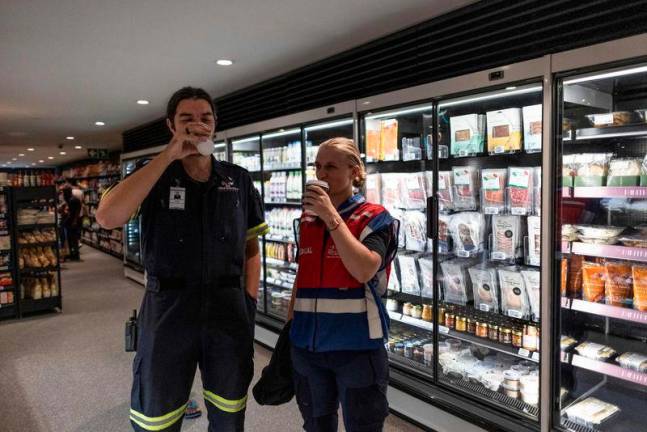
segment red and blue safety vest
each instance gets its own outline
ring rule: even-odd
[[[384,261],[377,273],[371,280],[363,284],[356,280],[345,267],[324,224],[319,218],[304,213],[301,218],[299,230],[299,269],[296,279],[296,296],[290,336],[293,344],[298,347],[312,351],[363,350],[379,348],[388,337],[389,318],[381,299],[386,291],[392,261],[397,250],[397,237],[398,223],[382,206],[366,202],[363,196],[356,194],[339,206],[338,212],[353,235],[361,241],[374,232],[390,230],[391,236]]]

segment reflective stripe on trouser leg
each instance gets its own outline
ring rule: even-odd
[[[140,413],[133,409],[130,409],[130,419],[135,423],[144,429],[150,431],[161,431],[171,426],[183,417],[188,403],[175,410],[165,415],[157,417],[148,417]]]
[[[217,408],[222,411],[232,413],[236,413],[241,411],[246,408],[247,395],[241,399],[237,400],[232,400],[226,399],[211,392],[206,390],[203,391],[205,400],[209,402]]]

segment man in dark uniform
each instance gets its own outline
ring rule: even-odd
[[[80,260],[79,245],[81,234],[81,201],[73,195],[71,185],[66,185],[62,190],[64,200],[67,206],[67,211],[62,218],[61,225],[65,231],[65,233],[69,247],[69,259],[76,261]]]
[[[235,165],[198,153],[197,144],[212,138],[216,122],[212,100],[204,90],[186,87],[172,95],[167,108],[167,123],[174,136],[165,150],[104,194],[96,215],[97,221],[106,228],[121,227],[138,209],[141,215],[143,258],[146,271],[146,292],[142,303],[138,325],[139,341],[133,368],[134,377],[131,401],[130,420],[135,431],[179,431],[189,396],[196,367],[200,367],[209,419],[209,431],[243,431],[248,386],[253,376],[253,333],[255,305],[260,277],[260,257],[257,237],[269,231],[263,217],[262,203],[247,171]]]

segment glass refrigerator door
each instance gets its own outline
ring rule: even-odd
[[[389,339],[387,345],[390,361],[428,379],[433,378],[433,324],[432,320],[433,286],[433,248],[427,236],[427,200],[432,194],[432,172],[431,149],[427,147],[433,125],[433,105],[430,103],[366,114],[362,125],[363,149],[366,156],[366,198],[369,202],[380,203],[400,222],[398,254],[391,270],[385,301],[391,322]]]
[[[226,142],[224,141],[216,141],[214,144],[214,156],[217,160],[222,161],[228,161],[227,146]]]
[[[297,268],[296,259],[296,249],[293,232],[293,220],[300,217],[301,211],[302,179],[302,161],[301,128],[296,128],[263,134],[262,138],[263,158],[263,183],[266,220],[270,228],[270,233],[265,236],[264,248],[267,307],[268,314],[283,321],[287,320],[287,312]]]
[[[647,230],[647,173],[645,159],[647,152],[647,66],[640,65],[569,77],[559,80],[561,133],[558,137],[558,168],[558,203],[556,229],[561,235],[556,244],[556,285],[560,287],[561,303],[561,338],[557,386],[554,396],[560,410],[555,420],[562,429],[581,431],[631,431],[646,430],[647,420]]]
[[[124,235],[123,240],[125,244],[124,251],[125,249],[124,262],[139,269],[142,269],[141,247],[140,240],[140,217],[138,216],[128,221],[124,227]],[[123,162],[122,169],[122,179],[133,172],[136,166],[137,160],[128,160]]]
[[[537,421],[539,413],[540,244],[540,210],[542,114],[542,85],[538,83],[516,86],[455,99],[443,100],[438,103],[438,172],[436,178],[438,211],[437,230],[437,271],[438,291],[437,314],[438,330],[437,363],[439,383],[493,405],[502,411]]]

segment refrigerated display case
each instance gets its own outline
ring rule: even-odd
[[[219,140],[214,142],[214,158],[220,161],[228,161],[228,150],[226,141],[222,140]]]
[[[555,243],[555,298],[561,298],[558,323],[560,344],[556,342],[556,384],[553,395],[557,412],[554,426],[560,429],[579,431],[644,431],[647,420],[647,233],[647,158],[647,64],[637,64],[558,76],[557,83],[557,173]]]
[[[142,258],[140,231],[140,227],[141,219],[139,215],[134,215],[124,226],[122,232],[124,272],[125,276],[144,285],[144,270]],[[128,155],[122,155],[122,178],[124,178],[132,173],[137,167],[137,163],[152,156],[139,156],[128,159]]]

